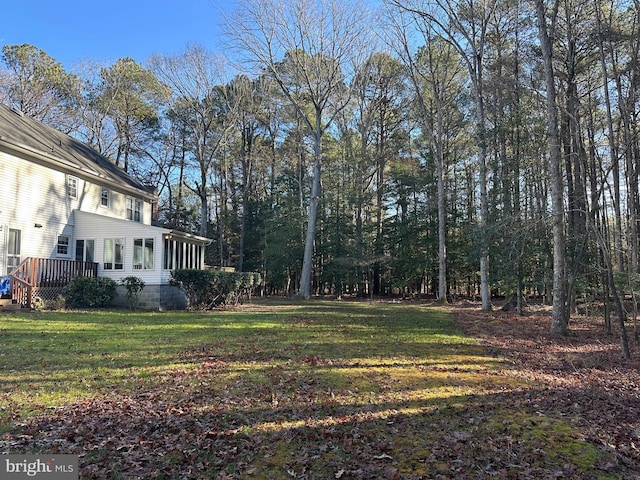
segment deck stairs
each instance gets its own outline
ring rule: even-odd
[[[9,299],[0,299],[0,311],[18,311],[20,310],[24,307],[19,303],[14,302],[12,299],[8,298]]]

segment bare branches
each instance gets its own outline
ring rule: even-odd
[[[313,138],[314,152],[313,181],[308,213],[307,229],[300,285],[300,295],[307,298],[310,294],[311,270],[314,249],[317,209],[321,189],[322,137],[327,128],[348,103],[350,95],[349,84],[362,60],[373,45],[364,13],[365,9],[356,4],[346,5],[336,0],[298,0],[291,2],[275,0],[239,0],[239,8],[227,23],[227,31],[250,65],[273,77],[284,95],[306,125],[309,135]]]
[[[209,194],[208,190],[209,176],[215,159],[226,138],[228,131],[233,123],[233,113],[227,108],[226,87],[223,78],[226,71],[224,59],[219,56],[214,56],[201,47],[193,45],[187,48],[183,54],[176,56],[155,56],[150,59],[149,64],[160,80],[172,88],[174,93],[173,112],[187,128],[198,170],[199,178],[193,180],[194,187],[187,186],[197,193],[200,199],[200,235],[207,235]]]

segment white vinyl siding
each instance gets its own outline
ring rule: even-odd
[[[73,243],[72,211],[79,203],[79,199],[68,198],[67,185],[67,175],[35,163],[0,152],[0,176],[3,180],[2,187],[3,197],[13,200],[5,202],[0,210],[0,271],[6,271],[7,265],[6,239],[9,229],[21,230],[21,257],[57,258],[58,235],[68,235]],[[80,197],[83,183],[80,179],[79,191]]]
[[[71,175],[19,158],[0,152],[0,174],[3,181],[2,191],[5,198],[23,199],[28,202],[29,209],[24,208],[25,204],[20,202],[11,202],[12,208],[3,208],[0,217],[4,224],[11,224],[13,220],[20,222],[24,219],[24,224],[32,226],[37,223],[51,228],[56,220],[61,224],[66,224],[75,209],[121,219],[126,219],[126,198],[132,195],[117,190],[116,186],[109,186],[92,183],[79,175]],[[150,224],[152,208],[151,202],[141,197],[134,197],[139,203],[139,218],[141,223]],[[69,196],[68,178],[75,178],[77,182],[77,190],[75,199]],[[110,206],[106,208],[102,205],[104,189],[108,190]],[[55,238],[53,243],[49,244],[49,255],[56,242]]]
[[[117,281],[128,275],[136,275],[150,285],[168,283],[168,272],[163,269],[163,237],[171,231],[150,225],[152,205],[145,193],[140,190],[140,196],[133,195],[131,191],[116,185],[98,184],[81,172],[74,173],[54,170],[35,161],[25,160],[0,150],[0,176],[3,180],[3,196],[17,201],[6,201],[0,211],[0,270],[7,271],[7,239],[10,230],[21,231],[20,259],[28,257],[81,259],[98,263],[98,275],[111,277]],[[124,239],[125,245],[121,270],[104,270],[104,239]],[[126,220],[126,197],[137,199],[140,203],[139,223]],[[143,239],[142,269],[133,269],[133,245],[136,238]],[[77,198],[70,198],[68,192],[68,179],[70,175],[77,179]],[[102,206],[103,192],[106,187],[109,192],[109,208]],[[63,237],[68,238],[63,243],[58,242]]]
[[[75,212],[75,225],[76,238],[95,238],[95,261],[99,262],[98,275],[109,277],[117,281],[127,276],[135,276],[142,279],[148,285],[160,284],[163,278],[161,274],[162,259],[161,255],[162,237],[164,229],[132,222],[122,219],[107,218],[99,215],[80,212]],[[104,247],[104,239],[112,239],[119,238],[124,239],[125,246],[124,251],[124,264],[122,270],[107,270],[103,269]],[[142,266],[144,267],[145,261],[144,245],[146,240],[153,240],[153,249],[147,248],[146,266],[153,268],[135,268],[134,264],[140,264],[137,256],[134,261],[134,245],[135,239],[143,239]]]

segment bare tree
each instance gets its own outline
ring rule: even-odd
[[[419,121],[424,134],[428,141],[435,161],[437,188],[438,226],[438,300],[447,304],[447,195],[445,189],[447,146],[448,142],[447,133],[451,136],[453,132],[446,132],[450,129],[445,127],[445,116],[454,117],[455,104],[459,99],[464,68],[457,52],[448,42],[434,32],[428,22],[413,22],[411,17],[394,16],[393,21],[394,41],[398,41],[397,50],[407,68],[409,77],[414,90],[415,101],[420,117]],[[417,31],[422,45],[415,52],[412,46],[412,24]]]
[[[481,242],[480,249],[480,268],[482,309],[486,311],[491,309],[489,281],[489,262],[487,234],[489,207],[487,191],[487,153],[485,103],[485,95],[484,91],[485,77],[484,57],[489,25],[495,13],[497,0],[491,0],[476,3],[472,0],[413,0],[409,1],[387,0],[389,5],[414,15],[417,22],[429,24],[424,30],[432,29],[458,51],[467,69],[475,105],[475,133],[477,145],[477,156],[479,176]]]
[[[188,47],[183,54],[175,56],[153,56],[149,61],[150,68],[161,82],[171,87],[174,97],[171,109],[174,114],[180,116],[182,123],[187,127],[189,136],[189,148],[198,167],[198,176],[194,178],[190,187],[200,198],[200,234],[206,237],[209,217],[209,180],[214,163],[226,137],[227,131],[231,125],[230,118],[222,113],[225,109],[225,89],[224,74],[226,70],[226,63],[222,57],[214,56],[202,47],[193,45]]]
[[[103,155],[113,158],[116,154],[118,142],[118,137],[116,129],[107,112],[99,107],[102,91],[100,73],[106,65],[86,59],[74,65],[74,73],[78,78],[82,88],[82,92],[74,106],[75,128],[70,133]]]
[[[323,135],[338,113],[346,106],[349,96],[347,81],[371,44],[368,40],[370,28],[366,21],[365,9],[355,4],[347,5],[337,0],[239,0],[239,7],[227,21],[227,30],[235,45],[244,55],[249,64],[272,76],[293,108],[301,119],[313,141],[314,159],[312,187],[308,210],[307,227],[299,294],[307,299],[311,293],[311,279],[318,205],[321,187],[322,147]]]

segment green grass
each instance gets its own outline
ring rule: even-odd
[[[189,478],[189,465],[196,464],[210,479],[225,473],[230,478],[369,478],[391,475],[391,468],[402,478],[454,478],[461,474],[490,478],[496,475],[520,475],[565,470],[565,478],[606,478],[594,467],[601,460],[599,450],[581,439],[568,418],[549,418],[541,423],[539,413],[522,405],[522,392],[537,388],[509,374],[508,364],[487,354],[481,346],[457,330],[446,310],[406,305],[335,302],[284,303],[264,301],[233,311],[208,313],[103,311],[0,314],[0,433],[11,439],[27,431],[36,439],[28,448],[35,451],[51,448],[82,455],[81,466],[111,478]],[[59,424],[56,437],[69,437],[65,448],[47,438],[47,428],[53,432],[49,418],[56,412],[73,412],[75,425]],[[131,446],[150,436],[154,443],[146,448]],[[112,420],[121,415],[126,428]],[[142,467],[141,457],[154,467]]]

